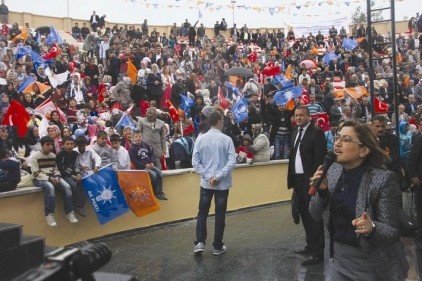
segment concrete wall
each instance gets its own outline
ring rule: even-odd
[[[75,23],[78,22],[81,28],[84,22],[90,28],[89,19],[83,20],[79,19],[50,17],[25,13],[9,12],[9,23],[17,22],[20,25],[24,25],[27,21],[31,27],[48,26],[54,25],[58,30],[64,30],[70,32]],[[386,34],[390,30],[389,23],[377,23],[379,24],[374,24],[375,28],[379,34]],[[407,21],[396,21],[396,32],[399,33],[408,32]],[[150,33],[155,27],[161,35],[165,32],[169,35],[172,23],[170,25],[166,26],[149,26]],[[206,33],[210,38],[214,38],[214,33],[212,28],[206,28]],[[126,23],[115,23],[107,22],[105,26],[112,27],[116,24],[122,26]],[[141,22],[139,24],[135,24],[136,28],[141,28]],[[351,31],[354,25],[350,25],[349,30]],[[267,27],[261,27],[260,30],[265,30]],[[229,36],[229,33],[226,34]]]
[[[18,190],[14,191],[15,195],[0,193],[0,222],[22,224],[24,233],[30,235],[37,235],[46,237],[46,244],[53,246],[62,246],[88,239],[129,230],[151,226],[169,222],[196,218],[199,199],[199,176],[190,169],[184,170],[166,171],[164,179],[164,189],[169,201],[159,201],[161,210],[143,217],[136,217],[131,211],[104,225],[99,224],[90,204],[86,204],[87,218],[80,218],[78,224],[72,224],[66,220],[60,195],[56,194],[56,219],[59,227],[54,228],[48,227],[45,218],[43,208],[43,193],[37,189],[34,193],[21,194],[25,191]],[[234,210],[277,202],[291,200],[291,191],[286,188],[287,160],[279,160],[264,164],[238,165],[233,173],[233,187],[230,191],[228,206],[228,210]]]

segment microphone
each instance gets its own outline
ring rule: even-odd
[[[320,184],[321,186],[322,181],[325,177],[327,172],[331,165],[335,162],[336,158],[336,157],[335,153],[331,150],[329,150],[326,155],[322,166],[322,172],[323,172],[320,178],[315,182],[313,186],[311,186],[308,192],[309,195],[314,196],[315,196],[318,191]]]

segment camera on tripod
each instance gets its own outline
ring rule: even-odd
[[[77,244],[57,249],[47,254],[45,258],[45,262],[38,268],[29,270],[11,281],[75,281],[79,280],[84,281],[136,281],[137,279],[131,276],[109,273],[94,273],[111,260],[112,252],[108,244],[103,242],[95,244],[85,241]]]

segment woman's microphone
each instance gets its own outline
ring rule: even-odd
[[[322,182],[325,177],[327,172],[331,165],[335,162],[336,158],[336,157],[335,153],[331,150],[329,150],[326,155],[324,159],[324,161],[322,165],[322,174],[320,178],[315,182],[313,186],[311,186],[308,192],[309,195],[314,196],[315,196]]]

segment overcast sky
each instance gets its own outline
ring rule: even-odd
[[[234,11],[228,7],[233,0],[99,0],[5,0],[6,4],[11,11],[26,12],[51,16],[65,17],[69,16],[78,19],[88,19],[94,9],[99,15],[107,14],[107,21],[122,23],[141,23],[146,18],[151,25],[169,25],[174,22],[181,24],[187,17],[192,24],[198,19],[210,28],[218,20],[225,18],[230,27],[233,22],[233,17],[238,26],[245,24],[249,27],[284,27],[288,22],[299,19],[311,23],[316,21],[333,17],[350,16],[358,5],[366,10],[366,1],[358,0],[322,0],[318,1],[314,0],[236,0],[236,7]],[[416,7],[422,7],[421,0],[403,0],[396,2],[396,20],[402,20],[405,16],[409,18],[416,15]],[[272,16],[267,7],[286,6],[286,10],[282,13],[275,12]],[[376,0],[377,6],[387,6],[390,1],[384,0]],[[257,8],[266,7],[265,12],[258,12],[251,9],[246,9],[242,6]],[[168,5],[179,5],[181,8],[164,8]],[[147,9],[145,3],[151,4]],[[330,1],[334,5],[327,5]],[[204,4],[197,6],[198,2]],[[203,18],[198,18],[200,13]],[[211,4],[208,8],[204,6]],[[344,3],[348,3],[348,7]]]

